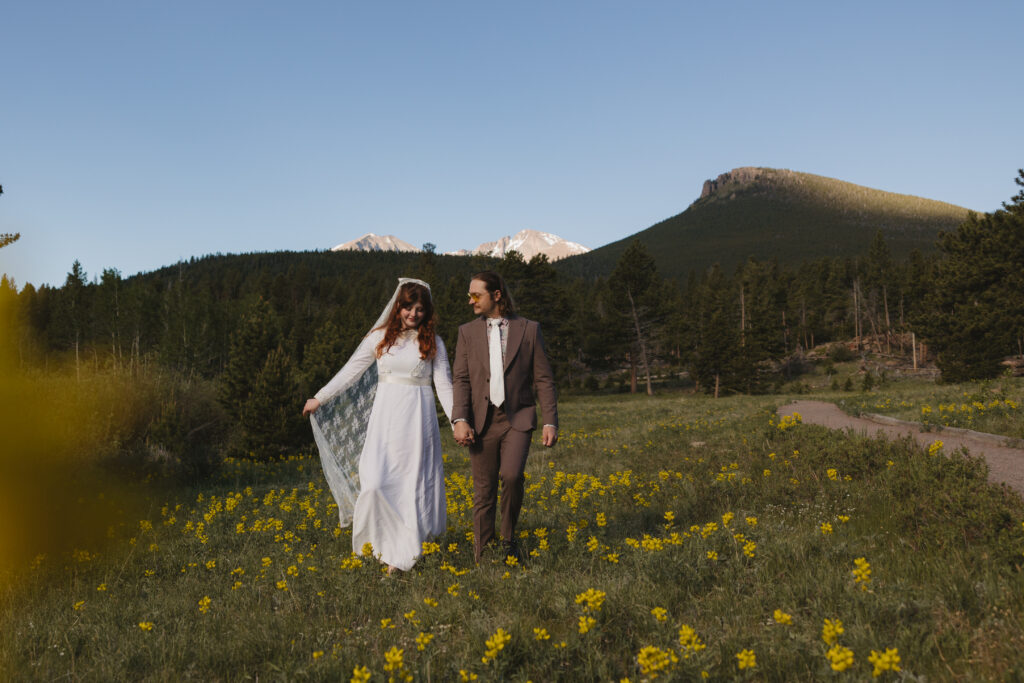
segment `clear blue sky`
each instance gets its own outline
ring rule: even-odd
[[[1019,53],[1024,15],[1022,2],[624,2],[315,2],[98,0],[94,2],[6,2],[0,17],[0,185],[0,232],[22,232],[22,240],[0,251],[0,269],[23,284],[60,284],[77,257],[91,278],[109,267],[130,275],[207,253],[323,249],[372,231],[453,251],[529,228],[548,231],[595,248],[684,210],[699,194],[703,180],[742,165],[789,168],[991,212],[1014,193],[1016,169],[1024,165]]]

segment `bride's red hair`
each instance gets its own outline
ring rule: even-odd
[[[376,349],[376,356],[379,358],[393,346],[403,329],[400,313],[403,308],[409,308],[418,303],[422,305],[424,313],[423,318],[418,328],[418,342],[422,359],[432,359],[436,353],[435,326],[433,316],[433,306],[429,290],[420,284],[410,282],[401,285],[394,305],[386,323],[380,327],[385,330],[384,336]]]

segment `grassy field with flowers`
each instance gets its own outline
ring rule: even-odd
[[[924,428],[954,427],[1024,439],[1024,383],[1019,379],[1005,377],[997,380],[956,384],[936,384],[930,381],[906,381],[886,386],[874,393],[841,397],[842,404],[849,412],[885,414],[904,420],[919,422]]]
[[[529,461],[526,503],[519,526],[529,562],[509,565],[494,558],[474,568],[471,538],[471,486],[467,456],[445,433],[449,527],[409,573],[387,577],[369,548],[352,553],[349,530],[340,528],[316,455],[267,464],[229,461],[215,480],[193,490],[150,482],[145,499],[109,527],[105,543],[39,557],[7,577],[0,591],[0,677],[4,680],[237,680],[244,679],[362,681],[749,680],[855,680],[1016,679],[1024,677],[1024,505],[1018,495],[986,484],[984,463],[953,453],[929,452],[910,443],[857,438],[773,417],[784,397],[709,398],[689,395],[569,397],[561,404],[562,439],[551,451],[535,444]],[[876,401],[880,395],[845,394],[845,399]],[[106,495],[95,490],[81,493],[86,504]]]

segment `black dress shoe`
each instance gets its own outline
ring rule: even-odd
[[[518,540],[514,539],[510,541],[502,541],[502,552],[505,558],[512,557],[521,565],[525,562],[525,557],[521,550]]]

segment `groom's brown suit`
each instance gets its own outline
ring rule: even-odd
[[[557,393],[539,324],[534,321],[509,314],[504,361],[504,378],[505,396],[503,406],[496,408],[489,400],[490,370],[486,319],[482,317],[460,326],[453,368],[454,401],[451,420],[465,419],[477,434],[470,448],[471,468],[474,479],[474,552],[478,562],[483,549],[493,538],[499,478],[502,484],[501,506],[502,510],[501,536],[504,541],[512,541],[523,499],[524,485],[523,475],[532,433],[538,424],[533,389],[535,384],[541,410],[542,424],[557,427]]]

